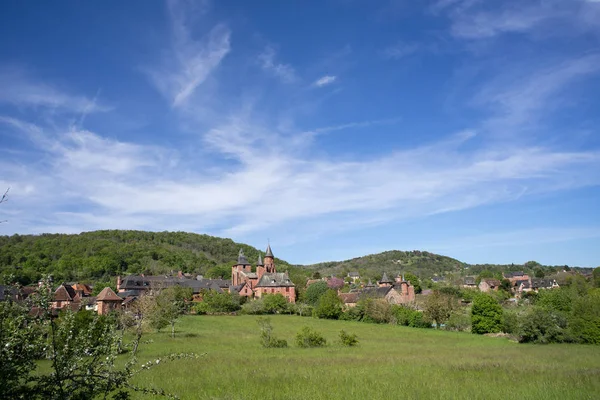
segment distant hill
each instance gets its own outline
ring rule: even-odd
[[[455,273],[459,273],[465,268],[466,264],[450,257],[439,255],[425,251],[399,251],[395,250],[354,258],[346,261],[328,262],[320,263],[306,266],[306,268],[314,271],[318,271],[323,275],[329,275],[344,276],[351,271],[358,271],[362,276],[378,278],[386,271],[388,275],[402,272],[412,272],[422,277],[430,277],[436,275],[442,275],[450,272]]]
[[[205,274],[213,268],[220,267],[225,273],[230,272],[230,267],[236,262],[239,250],[243,249],[249,261],[254,264],[258,258],[259,250],[249,245],[234,242],[233,240],[186,232],[155,232],[120,230],[104,230],[77,234],[52,234],[0,236],[0,276],[7,278],[11,274],[24,284],[35,282],[44,275],[51,274],[56,281],[106,281],[115,276],[128,273],[160,274],[180,271],[198,274]],[[285,261],[276,259],[279,270],[298,270]]]

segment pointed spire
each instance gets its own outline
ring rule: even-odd
[[[259,254],[258,259],[257,266],[264,266],[262,259],[262,257],[260,253]]]
[[[386,273],[384,272],[382,277],[380,281],[380,283],[393,283],[388,277]]]
[[[240,249],[238,256],[238,265],[249,265],[248,261],[246,257],[243,252],[243,249]]]
[[[274,257],[270,246],[270,242],[267,247],[265,257],[272,257],[272,258]]]

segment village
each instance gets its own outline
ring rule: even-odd
[[[106,286],[94,297],[92,285],[85,283],[62,283],[53,292],[51,305],[54,315],[66,310],[74,311],[85,310],[93,311],[100,315],[106,315],[114,311],[128,311],[142,295],[175,286],[192,289],[192,302],[202,302],[204,294],[211,292],[216,293],[226,293],[242,297],[249,301],[268,295],[282,295],[288,303],[296,303],[297,299],[296,285],[292,282],[287,272],[278,272],[275,264],[275,260],[270,244],[263,255],[259,255],[254,268],[240,248],[236,263],[231,267],[231,279],[212,279],[179,271],[175,274],[153,276],[139,275],[117,276],[116,281],[116,291]],[[422,300],[433,292],[429,288],[416,295],[414,285],[402,275],[397,275],[392,279],[384,272],[382,278],[375,283],[362,281],[358,272],[349,272],[345,280],[333,276],[307,280],[305,289],[318,282],[325,282],[328,288],[336,290],[345,309],[355,307],[362,298],[379,299],[391,305],[403,305],[419,310],[418,295]],[[517,301],[525,294],[542,290],[556,289],[560,287],[555,279],[533,278],[521,271],[504,273],[503,277],[509,286],[513,301]],[[461,288],[485,293],[501,290],[502,282],[497,279],[481,279],[478,285],[476,277],[463,277]],[[0,300],[24,301],[38,289],[34,286],[27,286],[17,289],[0,285]],[[37,310],[33,307],[31,312],[35,314]]]

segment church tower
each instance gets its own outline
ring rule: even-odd
[[[264,263],[265,269],[267,273],[275,273],[276,271],[274,261],[274,257],[269,243],[268,245],[264,259]]]

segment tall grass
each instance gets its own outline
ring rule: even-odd
[[[175,338],[170,338],[168,333],[150,334],[153,342],[143,346],[139,354],[142,361],[175,352],[207,353],[199,360],[182,360],[173,364],[161,365],[137,376],[139,383],[156,385],[178,395],[183,399],[370,399],[502,399],[509,398],[532,399],[600,399],[600,346],[568,345],[533,345],[517,344],[501,338],[491,338],[468,334],[345,321],[335,321],[289,316],[273,316],[271,320],[275,335],[292,343],[295,335],[304,325],[323,333],[328,343],[326,348],[303,349],[295,347],[280,349],[266,349],[261,346],[255,316],[187,316],[177,323],[178,332]],[[337,342],[341,329],[358,335],[360,342],[358,347],[345,347]]]

